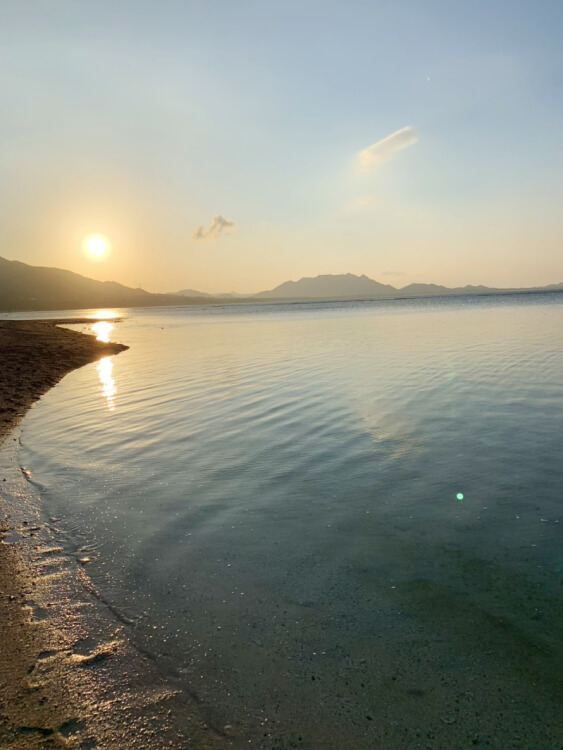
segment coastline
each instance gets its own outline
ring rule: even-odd
[[[30,487],[17,462],[17,425],[31,405],[72,370],[129,348],[121,344],[101,342],[89,335],[58,327],[62,324],[81,323],[83,319],[59,319],[44,321],[0,321],[0,347],[3,363],[3,376],[0,388],[0,626],[2,632],[0,670],[0,746],[17,750],[40,748],[100,748],[117,749],[197,746],[204,749],[224,746],[228,738],[209,729],[197,708],[197,697],[186,694],[163,678],[156,664],[136,649],[128,635],[127,625],[103,603],[88,577],[85,561],[66,555],[58,542],[56,520],[43,518],[38,497],[30,496]]]
[[[92,322],[88,320],[74,318],[64,319],[60,318],[46,321],[6,320],[0,321],[0,351],[2,355],[2,380],[0,388],[0,446],[4,441],[7,435],[17,424],[31,405],[70,372],[102,357],[117,354],[128,349],[125,345],[98,341],[95,337],[60,327],[61,324]]]

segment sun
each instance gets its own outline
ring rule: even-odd
[[[84,240],[83,245],[85,254],[92,259],[97,260],[102,260],[109,254],[110,246],[108,239],[101,235],[89,235]]]

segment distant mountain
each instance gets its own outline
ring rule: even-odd
[[[325,275],[286,282],[269,291],[250,296],[235,293],[214,295],[186,288],[175,294],[154,294],[141,289],[134,289],[115,282],[100,282],[66,270],[32,266],[16,261],[10,261],[0,257],[0,311],[47,310],[67,310],[88,308],[199,305],[219,303],[267,302],[277,300],[298,300],[388,298],[461,294],[479,294],[545,291],[563,291],[563,283],[529,289],[494,289],[483,286],[469,286],[453,288],[432,284],[411,284],[401,289],[375,281],[364,275]]]
[[[194,298],[201,297],[208,298],[212,296],[210,294],[191,289],[184,289],[174,293],[175,296],[190,297]]]
[[[204,298],[223,299],[229,299],[231,298],[242,299],[250,297],[249,295],[233,292],[216,294],[215,295],[191,289],[185,289],[174,293],[177,296],[197,298],[200,297]]]
[[[438,294],[446,294],[451,292],[451,290],[443,286],[434,284],[412,283],[400,289],[401,293],[407,295],[415,295]]]
[[[431,284],[413,283],[398,290],[401,295],[412,296],[452,295],[453,294],[481,294],[502,292],[511,290],[503,289],[491,288],[481,285],[467,285],[463,287],[449,288],[441,285]]]
[[[441,285],[416,283],[411,284],[399,289],[373,280],[364,275],[358,276],[351,274],[343,275],[326,275],[286,282],[269,291],[258,293],[255,297],[259,299],[312,299],[359,298],[374,297],[383,298],[403,296],[429,296],[459,294],[470,294],[489,293],[508,290],[497,290],[482,286],[468,286],[457,288],[449,288]]]
[[[282,298],[287,299],[298,298],[302,299],[325,298],[342,298],[376,296],[388,296],[397,292],[394,287],[377,282],[364,275],[358,276],[351,274],[343,275],[322,275],[312,278],[303,278],[298,281],[287,281],[269,291],[261,292],[253,297],[260,299]]]
[[[115,282],[102,282],[90,279],[75,273],[62,269],[32,266],[16,261],[10,261],[0,257],[0,310],[5,311],[40,310],[65,310],[95,307],[132,307],[166,305],[179,305],[179,299],[173,295],[153,294],[140,289],[134,289]],[[184,299],[180,304],[189,304],[190,300]]]
[[[452,288],[435,284],[413,283],[399,289],[373,280],[364,275],[342,274],[344,275],[323,275],[312,278],[307,277],[296,281],[289,281],[279,285],[272,290],[255,294],[254,298],[267,300],[282,299],[331,299],[388,298],[426,296],[496,294],[516,292],[563,291],[563,283],[546,286],[520,289],[492,288],[482,285],[470,285]]]

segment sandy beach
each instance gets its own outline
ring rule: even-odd
[[[121,344],[98,342],[94,337],[59,327],[55,323],[74,323],[83,321],[1,321],[0,326],[0,350],[2,354],[2,378],[0,388],[0,440],[3,444],[0,463],[0,627],[2,631],[0,669],[0,747],[21,750],[29,748],[173,748],[223,746],[228,738],[210,730],[197,711],[197,696],[187,695],[162,677],[155,663],[135,649],[127,635],[127,624],[103,602],[87,575],[87,560],[70,558],[57,543],[56,519],[45,519],[40,512],[40,498],[19,491],[26,480],[16,460],[18,436],[17,425],[29,407],[71,370],[129,348]]]

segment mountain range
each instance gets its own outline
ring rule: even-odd
[[[70,271],[54,268],[32,266],[16,261],[10,261],[0,257],[0,310],[6,311],[37,310],[67,310],[94,307],[131,307],[178,304],[178,296],[153,294],[140,289],[134,289],[115,282],[102,282],[90,279]]]
[[[188,288],[173,294],[158,294],[125,286],[116,282],[103,282],[91,279],[67,270],[33,266],[17,261],[11,261],[0,257],[0,311],[66,310],[96,307],[125,307],[172,306],[202,304],[284,300],[395,298],[400,297],[475,294],[506,293],[520,291],[563,291],[563,283],[529,289],[496,289],[483,286],[470,286],[450,288],[433,284],[411,284],[400,289],[373,280],[364,275],[358,276],[352,274],[326,275],[285,282],[271,290],[252,295],[242,295],[235,293],[220,295],[211,295]]]
[[[320,275],[316,277],[306,277],[296,281],[287,281],[271,290],[257,293],[246,297],[258,300],[334,299],[367,298],[394,298],[399,297],[507,293],[521,291],[534,291],[563,290],[563,283],[548,286],[523,289],[510,289],[492,288],[481,285],[470,285],[452,288],[434,284],[415,283],[399,288],[373,280],[365,275],[342,274],[340,275]],[[179,291],[175,294],[195,297],[213,297],[211,295],[191,289]],[[241,298],[245,295],[235,294],[213,295],[217,298]]]

